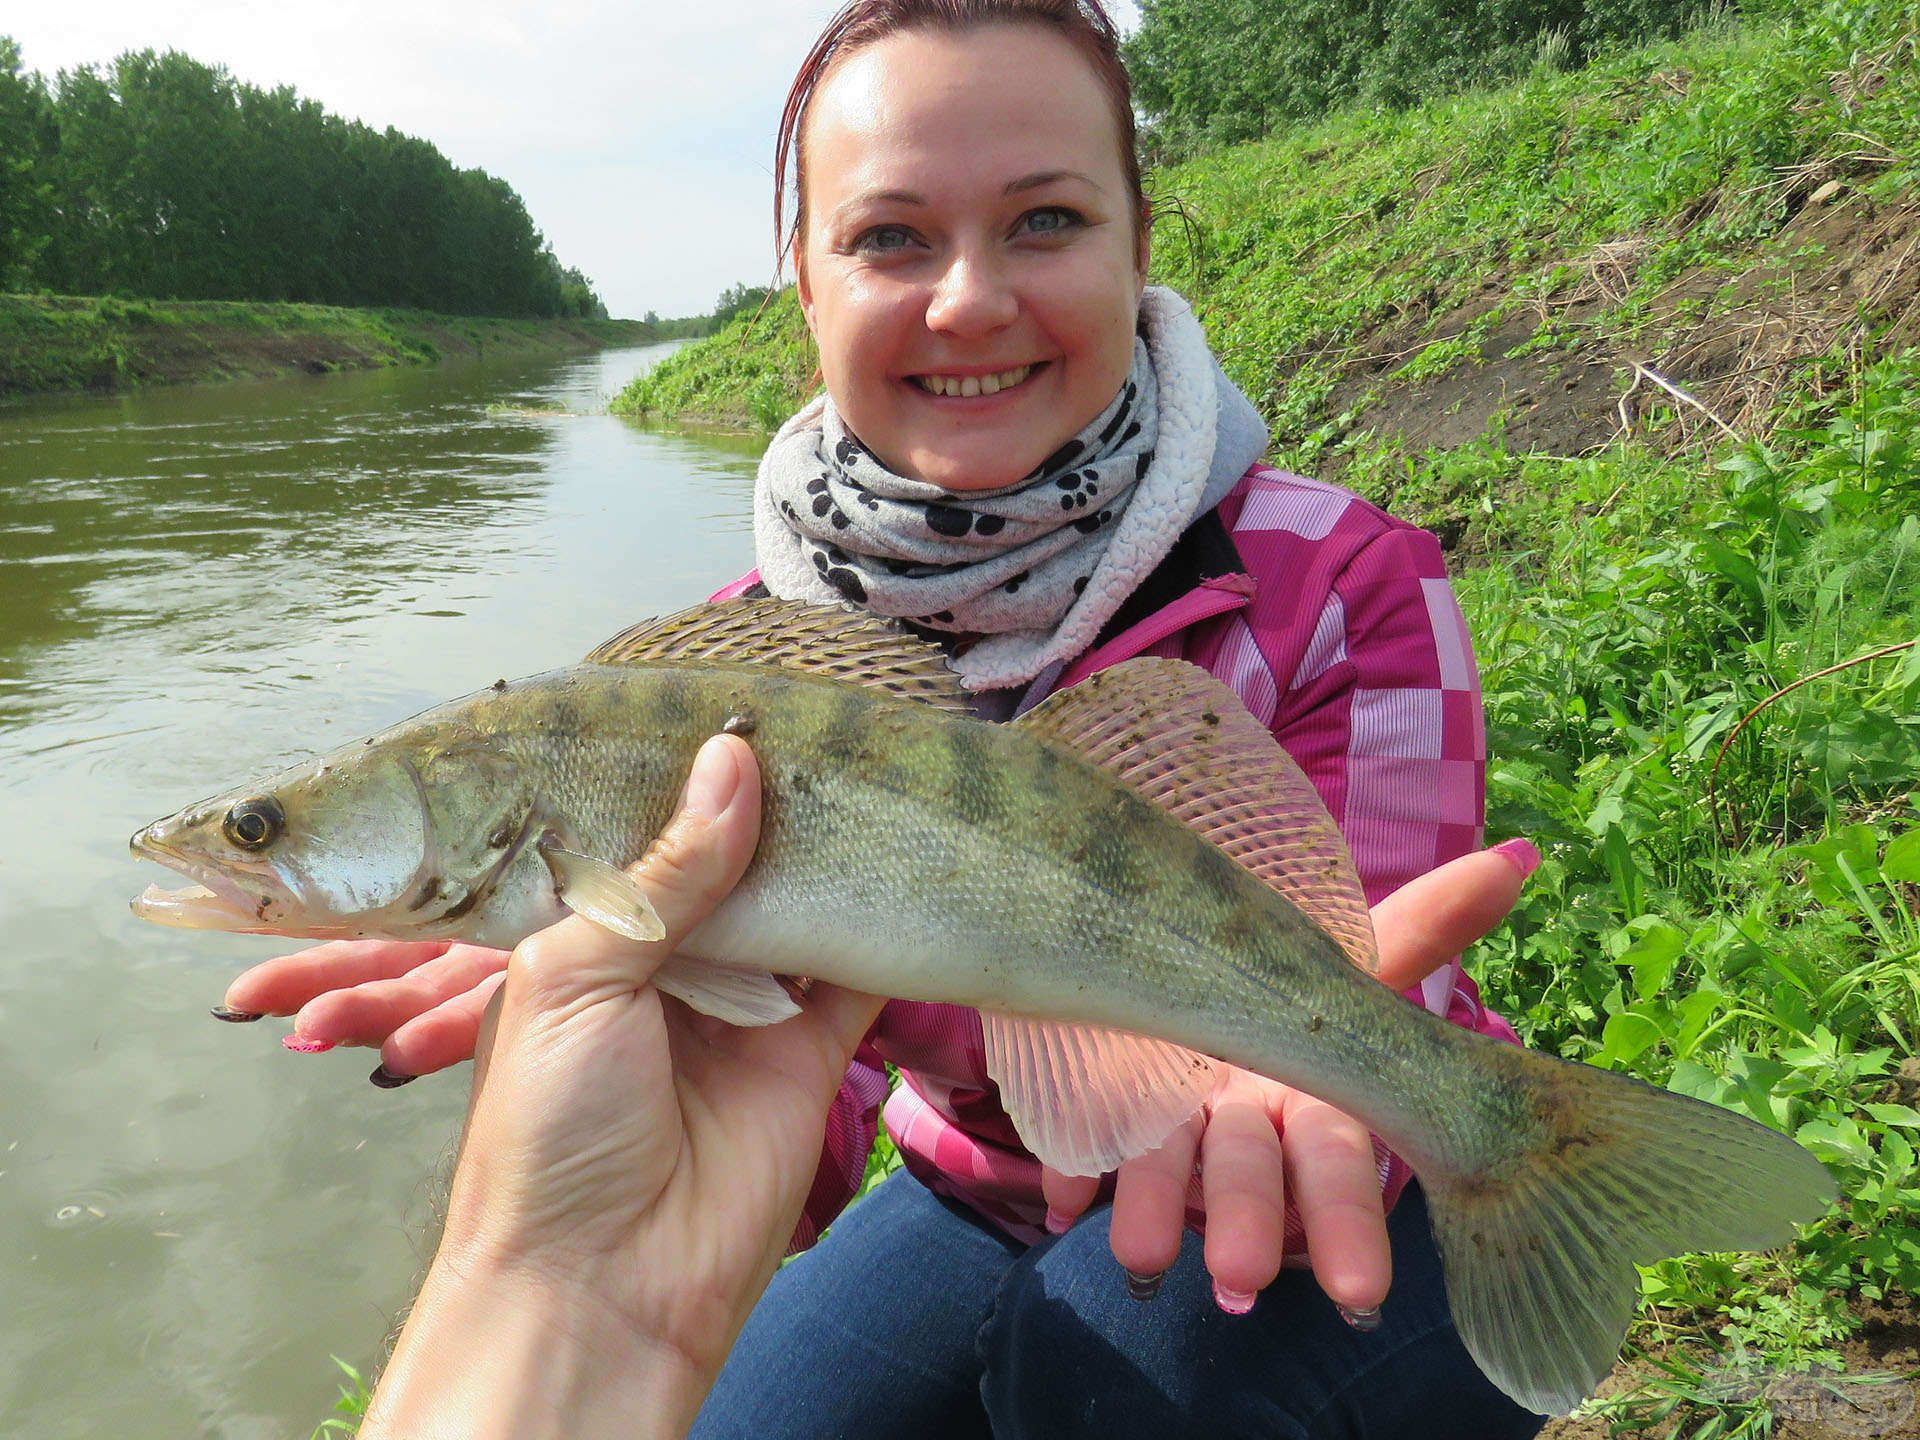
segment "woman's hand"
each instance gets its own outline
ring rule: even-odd
[[[482,1025],[472,1098],[440,1248],[371,1408],[363,1436],[547,1433],[680,1433],[785,1249],[818,1166],[824,1115],[882,1001],[819,984],[806,995],[802,1014],[770,1028],[734,1028],[662,999],[648,982],[655,969],[730,890],[750,859],[760,825],[758,768],[745,742],[723,735],[703,748],[681,810],[634,872],[666,926],[662,940],[637,945],[573,916],[518,946]]]
[[[1236,1067],[1221,1066],[1222,1080],[1209,1105],[1156,1151],[1125,1163],[1116,1174],[1110,1242],[1136,1293],[1148,1294],[1178,1254],[1185,1223],[1188,1187],[1197,1155],[1207,1221],[1204,1256],[1221,1307],[1239,1313],[1277,1276],[1282,1261],[1285,1201],[1290,1194],[1302,1221],[1315,1280],[1357,1325],[1366,1326],[1388,1291],[1391,1269],[1381,1193],[1370,1137],[1364,1125],[1314,1097]],[[1530,867],[1509,851],[1488,850],[1457,859],[1405,885],[1372,909],[1382,981],[1399,990],[1413,986],[1493,928],[1511,910]],[[1063,1229],[1093,1201],[1099,1181],[1044,1171],[1049,1228]]]
[[[379,1047],[382,1056],[374,1081],[390,1087],[473,1058],[483,1015],[508,966],[508,952],[465,943],[358,940],[329,942],[262,963],[243,973],[228,987],[221,1012],[226,1019],[253,1018],[263,1014],[296,1015],[292,1047],[317,1051],[341,1044]]]

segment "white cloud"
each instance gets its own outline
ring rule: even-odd
[[[764,282],[772,272],[770,153],[779,110],[794,71],[837,0],[742,0],[670,5],[654,0],[564,0],[537,7],[505,0],[343,0],[315,5],[241,3],[237,0],[91,0],[85,4],[37,6],[0,20],[0,30],[20,42],[26,66],[44,73],[102,61],[129,49],[179,50],[265,89],[287,84],[340,114],[428,138],[457,164],[485,168],[513,184],[562,259],[591,275],[616,315],[698,313],[734,281]],[[1112,6],[1124,27],[1135,23],[1132,3]]]

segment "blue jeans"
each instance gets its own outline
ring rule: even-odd
[[[780,1271],[749,1319],[691,1433],[695,1440],[768,1440],[768,1436],[863,1440],[1060,1440],[1083,1435],[1105,1440],[1253,1437],[1484,1440],[1531,1437],[1545,1422],[1515,1405],[1480,1374],[1454,1332],[1420,1188],[1411,1184],[1389,1218],[1395,1276],[1378,1331],[1364,1335],[1348,1326],[1305,1271],[1285,1270],[1246,1317],[1230,1317],[1215,1308],[1198,1238],[1190,1233],[1155,1299],[1132,1301],[1109,1248],[1107,1208],[1091,1211],[1063,1237],[1024,1247],[900,1172],[842,1216],[822,1243]]]

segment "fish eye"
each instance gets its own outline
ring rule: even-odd
[[[229,811],[222,824],[222,833],[230,843],[243,850],[257,851],[271,844],[281,833],[284,827],[284,812],[278,801],[269,795],[240,801]]]

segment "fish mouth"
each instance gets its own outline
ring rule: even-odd
[[[153,834],[153,826],[134,834],[129,846],[134,858],[150,860],[181,873],[196,883],[171,891],[152,883],[130,903],[135,916],[170,927],[248,933],[281,933],[273,918],[276,911],[284,913],[286,897],[274,894],[271,887],[263,887],[264,893],[252,894],[240,882],[211,865],[180,852]]]

